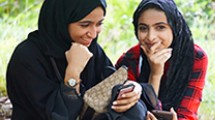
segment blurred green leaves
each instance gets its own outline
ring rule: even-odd
[[[183,1],[185,0],[176,0],[176,2],[183,14],[191,29],[194,34],[194,38],[198,39],[199,40],[208,40],[215,39],[215,33],[214,29],[215,25],[215,2],[214,2],[211,0],[190,0],[186,2]]]

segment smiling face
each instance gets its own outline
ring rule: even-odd
[[[171,28],[167,21],[167,19],[165,14],[163,11],[152,8],[154,9],[151,9],[150,8],[141,13],[141,14],[138,20],[138,26],[137,30],[139,42],[145,47],[147,47],[149,50],[155,43],[160,42],[158,48],[157,46],[157,50],[168,48],[171,44],[173,40],[173,33]]]
[[[102,23],[104,19],[104,9],[103,11],[102,7],[96,7],[92,12],[82,19],[80,21],[69,24],[69,28],[68,26],[70,36],[73,42],[76,42],[88,47],[89,47],[93,39],[95,39],[100,32],[102,27]]]

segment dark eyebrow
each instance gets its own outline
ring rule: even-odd
[[[94,23],[90,20],[83,20],[85,21],[81,21],[78,23]],[[100,22],[104,21],[104,20],[104,18],[99,21]]]
[[[153,25],[156,25],[154,26],[164,24],[165,25],[169,25],[169,24],[164,22],[160,22]]]
[[[78,23],[92,23],[92,21],[88,20],[86,21],[81,21]]]
[[[141,25],[147,26],[148,28],[148,25],[143,23],[139,23],[138,26]]]
[[[163,25],[161,24],[168,25],[170,24],[163,22],[159,22],[155,24],[152,26]],[[149,25],[142,23],[137,24],[139,25],[143,25],[148,27]]]
[[[104,20],[104,18],[99,21],[99,22],[103,22]]]

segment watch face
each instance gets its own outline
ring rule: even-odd
[[[72,87],[75,87],[77,85],[77,81],[74,79],[69,79],[68,81],[68,85]]]

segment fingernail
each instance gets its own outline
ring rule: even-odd
[[[115,101],[114,100],[113,105],[117,105],[117,102]]]
[[[121,97],[125,97],[124,93]]]

